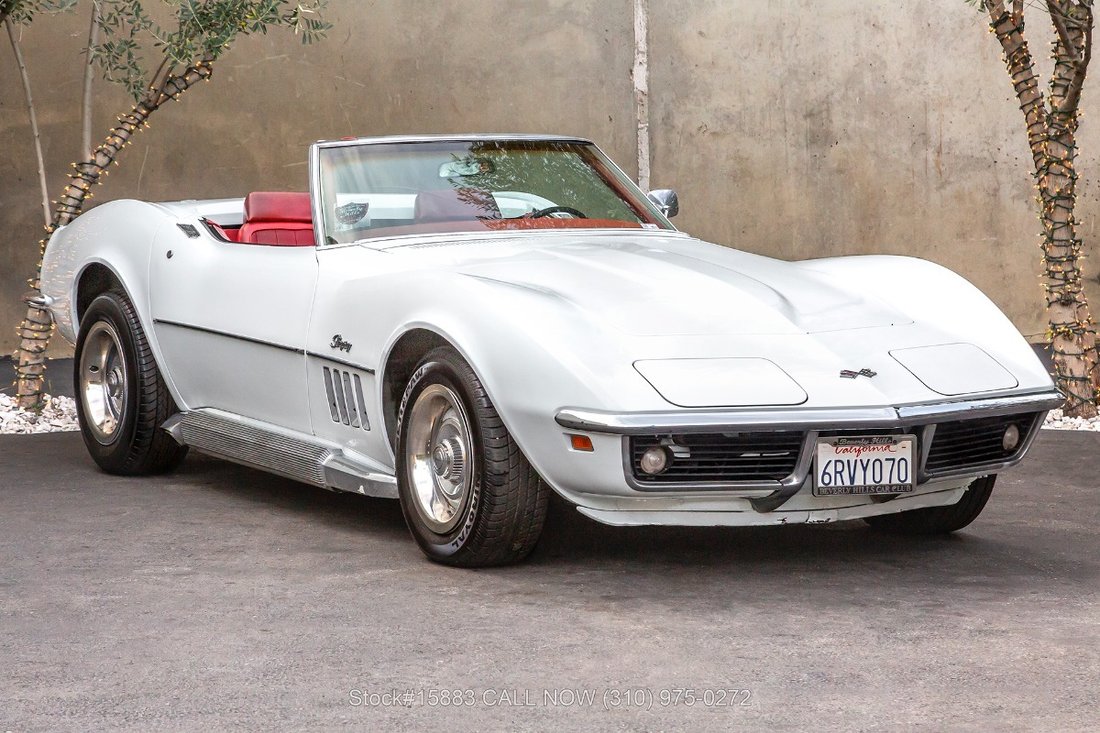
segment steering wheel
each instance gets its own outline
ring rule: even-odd
[[[529,218],[541,218],[556,213],[567,213],[577,218],[588,219],[587,215],[575,208],[567,206],[556,205],[533,211],[529,214]]]

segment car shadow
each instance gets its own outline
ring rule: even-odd
[[[518,566],[477,570],[484,583],[518,574],[528,581],[534,575],[560,590],[583,578],[581,595],[591,594],[593,585],[619,589],[611,594],[667,596],[671,592],[687,596],[697,584],[729,583],[754,577],[760,586],[788,593],[813,578],[814,583],[842,583],[865,593],[877,583],[888,583],[892,591],[930,586],[982,588],[989,592],[1019,592],[1020,588],[1040,589],[1054,582],[1071,585],[1097,582],[1093,565],[1072,562],[1075,551],[1037,529],[1006,535],[1003,529],[966,531],[948,537],[904,537],[880,533],[859,522],[768,527],[609,527],[586,518],[554,495],[541,541],[527,561]],[[322,490],[216,459],[195,456],[188,459],[175,478],[191,486],[266,507],[268,511],[296,514],[334,529],[358,533],[371,542],[394,543],[393,557],[407,558],[410,564],[425,563],[410,537],[397,502]]]
[[[274,510],[308,516],[335,529],[370,532],[386,538],[392,536],[411,541],[398,503],[392,500],[361,496],[344,492],[330,491],[255,469],[192,452],[172,476],[175,481],[192,487],[215,492],[237,501],[247,501]]]
[[[583,516],[565,502],[554,497],[542,541],[531,559],[537,563],[584,562],[586,558],[597,558],[602,561],[624,561],[642,565],[671,563],[698,568],[801,565],[811,558],[818,571],[834,566],[847,571],[854,562],[873,561],[880,564],[901,561],[907,566],[927,560],[938,560],[996,545],[988,540],[962,535],[939,537],[913,537],[890,535],[873,530],[860,520],[821,525],[792,525],[757,527],[615,527],[600,524]]]

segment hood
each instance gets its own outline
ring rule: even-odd
[[[565,300],[601,324],[636,336],[715,335],[775,335],[846,330],[911,323],[910,317],[880,301],[863,295],[846,283],[832,283],[828,275],[800,268],[797,264],[767,258],[684,237],[603,237],[590,235],[550,242],[494,243],[485,247],[470,246],[469,257],[462,257],[456,268],[461,274],[533,290]]]

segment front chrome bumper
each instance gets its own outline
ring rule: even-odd
[[[573,408],[561,409],[554,418],[560,426],[574,430],[625,435],[661,432],[708,432],[717,429],[735,427],[740,430],[845,429],[902,427],[923,423],[1003,415],[1018,412],[1047,411],[1061,406],[1065,398],[1057,389],[983,399],[969,398],[951,401],[870,408],[796,408],[701,410],[682,409],[673,411],[634,413],[616,413]]]
[[[959,478],[997,473],[1021,462],[1037,435],[1045,412],[1063,404],[1064,396],[1055,389],[981,399],[970,398],[930,403],[868,408],[842,408],[687,410],[639,413],[615,413],[569,408],[561,410],[556,416],[557,424],[570,430],[623,436],[623,466],[627,483],[635,490],[649,495],[682,496],[688,492],[713,492],[749,500],[756,512],[771,512],[786,503],[804,487],[809,479],[816,439],[824,431],[851,430],[913,429],[921,444],[921,464],[918,471],[918,485],[925,485]],[[781,480],[665,484],[661,486],[641,486],[633,479],[627,447],[629,436],[638,435],[719,432],[724,430],[751,431],[775,431],[796,430],[804,432],[802,449],[793,472]],[[931,475],[924,470],[924,463],[938,423],[1015,414],[1036,413],[1035,422],[1017,452],[1006,460],[937,471]]]
[[[871,503],[811,508],[804,506],[792,506],[793,502],[775,511],[762,512],[745,509],[728,508],[724,510],[675,507],[653,508],[631,508],[578,506],[579,512],[596,521],[613,526],[657,526],[736,527],[808,524],[822,524],[859,519],[885,514],[956,504],[967,490],[965,486],[945,485],[913,495],[905,495],[884,503]]]

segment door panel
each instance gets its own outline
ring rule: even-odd
[[[283,247],[218,242],[202,237],[176,247],[169,258],[166,245],[154,249],[150,275],[151,310],[166,369],[187,408],[214,407],[295,430],[310,432],[309,408],[305,380],[305,341],[317,277],[316,249],[312,247]]]

